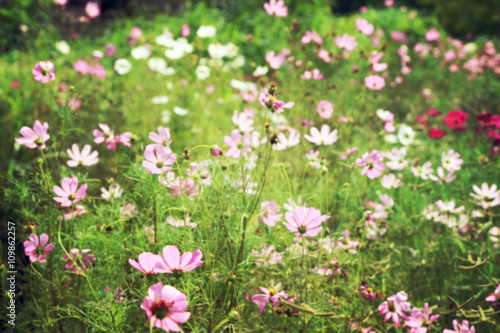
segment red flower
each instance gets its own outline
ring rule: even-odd
[[[488,110],[486,110],[482,112],[476,117],[481,127],[489,127],[493,125],[492,122],[492,117]]]
[[[491,128],[488,131],[487,136],[491,138],[500,139],[500,133],[497,131]]]
[[[449,128],[453,130],[462,130],[466,128],[465,123],[466,122],[468,117],[468,113],[464,112],[459,109],[456,110],[447,112],[447,116],[443,119],[443,123],[445,123],[448,127]]]
[[[431,128],[428,133],[428,134],[431,139],[438,139],[443,137],[446,133],[446,131],[439,128]]]
[[[433,117],[439,117],[441,114],[441,112],[437,111],[436,108],[432,108],[428,110],[427,109],[426,113],[428,116]]]
[[[417,121],[421,123],[422,125],[427,126],[429,125],[428,121],[426,120],[424,115],[422,114],[420,114],[419,116],[418,114]]]

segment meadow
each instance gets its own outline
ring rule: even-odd
[[[352,15],[333,15],[328,1],[299,2],[272,0],[255,5],[255,12],[188,3],[181,12],[119,18],[103,25],[99,3],[83,4],[76,28],[61,29],[23,24],[9,40],[17,45],[0,55],[1,166],[2,258],[2,325],[11,332],[370,332],[449,333],[500,332],[500,188],[500,40],[484,36],[449,36],[435,17],[385,1],[385,6],[362,8]],[[57,17],[66,11],[66,0],[42,1]]]

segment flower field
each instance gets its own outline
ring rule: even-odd
[[[500,75],[500,40],[486,36],[450,36],[430,14],[385,1],[342,16],[332,12],[329,1],[274,0],[242,3],[242,9],[189,2],[178,11],[110,18],[101,2],[84,2],[70,7],[71,0],[38,1],[45,14],[66,19],[77,5],[74,25],[39,27],[34,19],[6,37],[12,47],[0,55],[1,169],[2,259],[2,324],[8,332],[356,332],[463,333],[500,332]]]

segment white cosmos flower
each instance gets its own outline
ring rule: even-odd
[[[132,67],[130,62],[126,59],[119,59],[115,61],[114,68],[117,73],[121,75],[127,74],[131,69]]]
[[[169,102],[169,100],[168,96],[157,96],[152,99],[153,104],[165,104]]]
[[[268,67],[266,66],[257,66],[253,73],[253,76],[262,76],[267,74],[268,72]]]
[[[147,59],[150,57],[151,53],[151,47],[148,45],[144,45],[133,49],[131,52],[131,56],[135,59],[138,60],[143,59]]]
[[[187,115],[189,111],[186,109],[181,108],[177,106],[175,108],[174,106],[173,112],[178,115],[183,116]]]
[[[161,58],[155,57],[153,57],[149,59],[148,64],[149,69],[153,71],[158,71],[167,67],[167,64],[165,60]]]
[[[210,68],[204,65],[201,65],[197,67],[195,72],[199,80],[203,80],[207,79],[210,75]]]
[[[63,54],[69,54],[70,50],[70,48],[69,44],[65,41],[58,41],[60,42],[56,42],[55,45],[56,49]]]
[[[196,33],[198,37],[203,38],[207,38],[214,37],[216,33],[216,28],[213,26],[200,26]]]
[[[416,133],[415,133],[411,127],[403,124],[399,129],[397,136],[398,139],[400,143],[406,146],[411,144],[414,142]]]

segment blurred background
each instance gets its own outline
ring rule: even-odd
[[[242,26],[252,23],[252,13],[262,9],[263,0],[202,0],[198,1],[176,0],[106,0],[96,1],[101,5],[102,14],[91,26],[85,25],[83,32],[80,20],[86,0],[69,0],[64,11],[60,8],[54,8],[52,0],[0,0],[0,20],[1,24],[0,41],[0,52],[6,52],[13,47],[23,47],[26,41],[26,36],[19,36],[20,26],[27,25],[30,29],[30,36],[35,36],[42,31],[49,31],[56,28],[63,36],[76,32],[86,34],[90,33],[97,34],[108,24],[114,20],[127,17],[143,16],[150,19],[161,13],[181,14],[190,5],[195,5],[201,2],[210,8],[217,8],[226,21],[234,23],[240,22]],[[406,0],[396,1],[386,0],[398,6],[417,9],[424,14],[434,16],[445,30],[453,37],[466,40],[482,35],[490,37],[500,37],[500,4],[498,0]],[[317,14],[310,8],[330,8],[332,13],[336,15],[344,15],[359,11],[362,6],[373,8],[384,8],[384,0],[315,0],[307,2],[308,13],[300,13],[313,16]],[[293,16],[305,5],[299,0],[289,0],[285,2]]]

